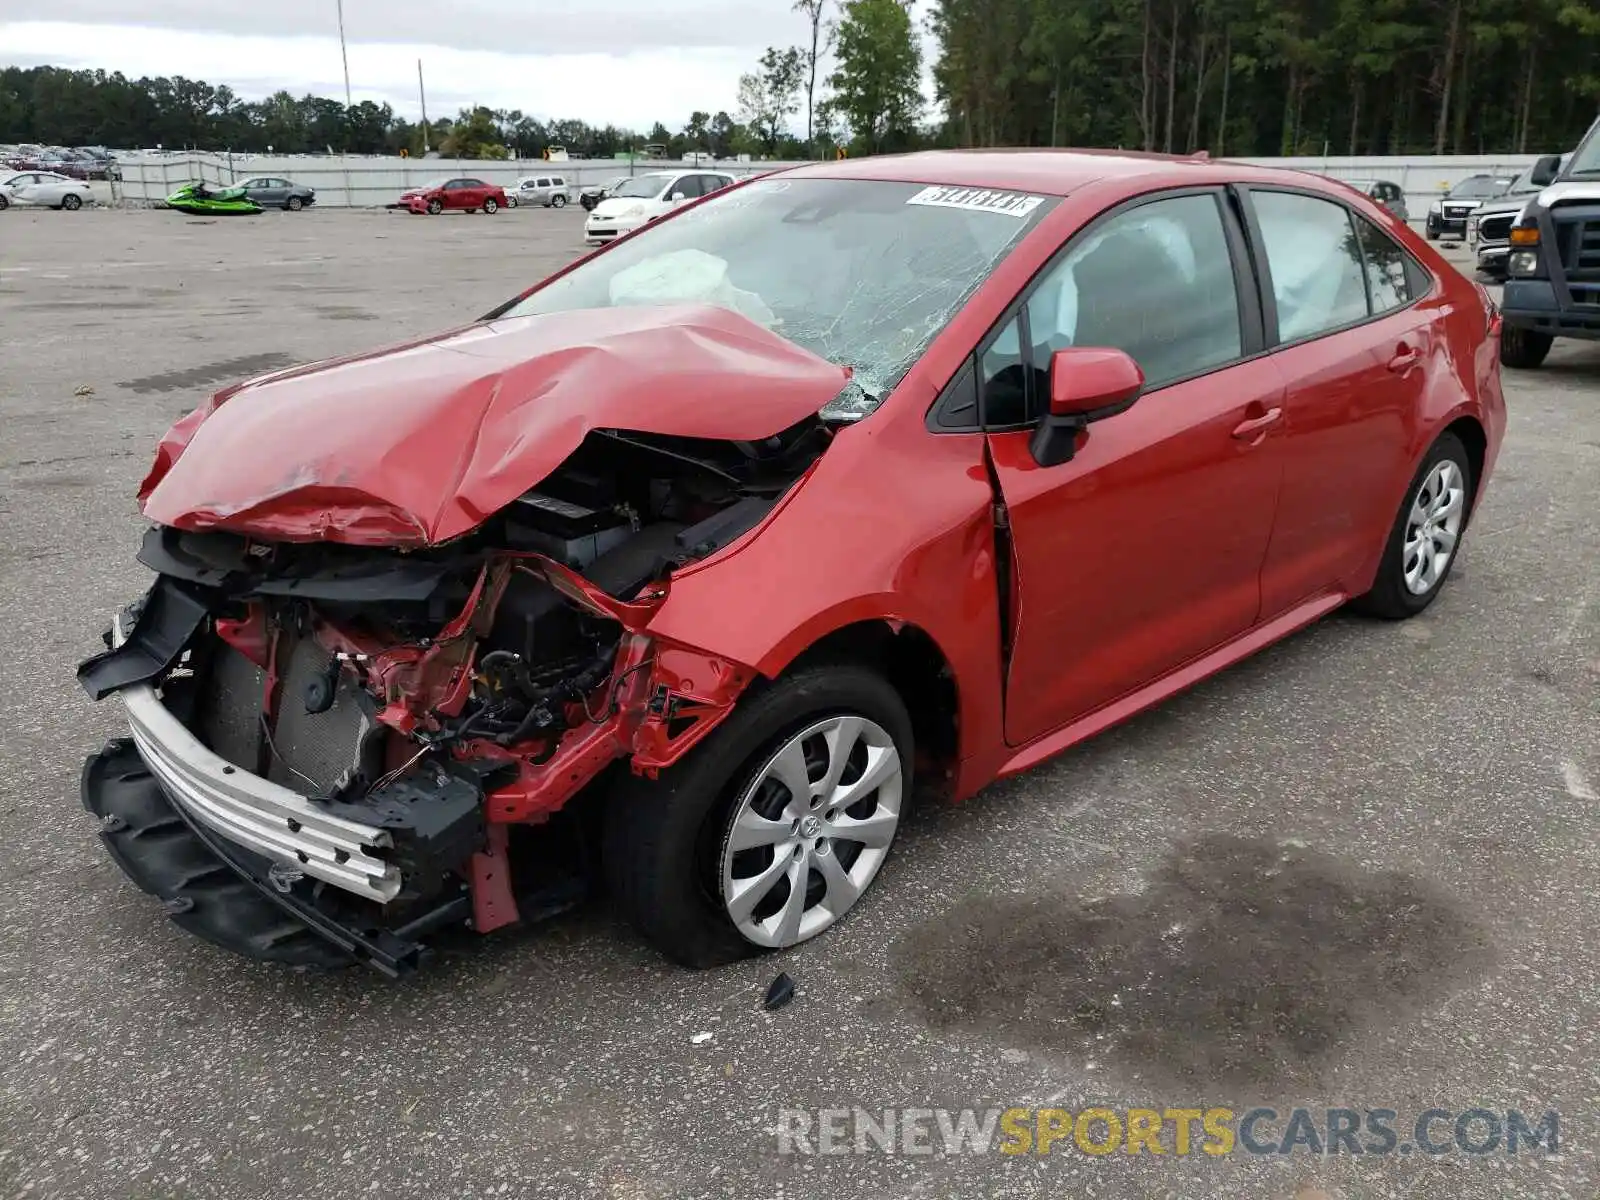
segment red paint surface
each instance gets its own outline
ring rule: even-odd
[[[139,494],[147,518],[190,531],[218,528],[280,541],[326,540],[363,545],[415,546],[447,540],[469,531],[552,472],[593,429],[608,428],[690,437],[754,440],[775,434],[816,412],[843,388],[848,373],[740,316],[711,306],[591,310],[480,323],[430,340],[274,375],[226,392],[178,423],[164,440]]]
[[[638,603],[622,605],[547,561],[526,562],[575,601],[625,625],[613,712],[604,722],[576,727],[542,765],[521,752],[518,779],[489,800],[493,822],[540,819],[622,754],[647,773],[667,765],[724,717],[756,673],[775,677],[816,641],[857,621],[916,627],[940,650],[956,686],[955,796],[967,796],[1003,772],[1023,769],[1280,637],[1370,586],[1391,523],[1422,453],[1449,423],[1476,421],[1487,443],[1479,494],[1493,471],[1506,417],[1484,295],[1386,211],[1329,181],[1231,164],[1143,157],[1136,154],[921,154],[799,169],[793,176],[873,178],[1020,188],[1064,197],[958,312],[874,415],[843,429],[757,532],[684,569]],[[777,432],[822,407],[844,383],[844,371],[735,316],[704,308],[611,310],[490,322],[384,353],[283,373],[223,396],[170,433],[143,490],[147,516],[186,528],[225,527],[276,539],[415,545],[462,534],[549,473],[595,427],[746,440]],[[1437,278],[1432,295],[1398,313],[1157,390],[1083,432],[1072,461],[1040,469],[1028,454],[1028,432],[934,434],[925,425],[929,407],[1031,278],[1087,222],[1134,195],[1234,181],[1325,190],[1388,232]],[[991,463],[1010,521],[1015,589],[1006,602],[1015,650],[1003,661]],[[674,696],[694,725],[673,740],[653,702]]]

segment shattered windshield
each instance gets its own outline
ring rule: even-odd
[[[854,384],[827,415],[849,418],[863,416],[881,401],[1010,249],[1054,206],[1055,199],[1009,191],[858,180],[779,178],[756,181],[717,197],[618,245],[543,287],[502,315],[521,316],[599,307],[656,304],[711,303],[731,309],[836,364],[854,369]]]

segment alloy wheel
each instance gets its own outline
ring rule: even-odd
[[[720,867],[721,900],[728,916],[745,940],[764,947],[788,947],[821,933],[852,907],[876,876],[898,829],[905,773],[894,741],[880,725],[864,717],[846,714],[821,719],[788,738],[739,797],[724,838]]]
[[[1447,458],[1440,460],[1421,482],[1408,514],[1403,547],[1403,576],[1407,588],[1413,595],[1425,595],[1438,585],[1456,552],[1465,513],[1465,478],[1457,462]]]

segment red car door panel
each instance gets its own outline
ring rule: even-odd
[[[1272,354],[1285,387],[1285,472],[1276,525],[1262,573],[1262,615],[1266,620],[1321,592],[1362,590],[1369,581],[1360,577],[1387,536],[1394,514],[1397,482],[1408,472],[1406,455],[1435,360],[1432,308],[1409,304],[1418,278],[1400,247],[1369,222],[1325,197],[1252,189],[1250,199],[1268,268],[1275,320],[1288,344]]]
[[[1213,192],[1186,192],[1146,198],[1102,218],[1077,235],[1033,285],[1015,317],[984,347],[979,372],[986,424],[1016,423],[1020,404],[1042,409],[1052,353],[1070,346],[1113,347],[1127,352],[1145,373],[1147,392],[1127,411],[1088,426],[1071,461],[1040,469],[1029,452],[1031,429],[989,433],[990,455],[1009,518],[1016,573],[1015,627],[1007,672],[1006,741],[1017,746],[1074,720],[1246,631],[1258,619],[1260,569],[1269,542],[1281,469],[1282,383],[1276,366],[1260,353],[1259,328],[1241,231],[1223,197]],[[1012,383],[1020,359],[1025,390]]]
[[[1389,318],[1286,349],[1273,356],[1285,386],[1285,470],[1275,529],[1262,576],[1262,615],[1267,619],[1320,592],[1363,586],[1356,576],[1386,535],[1394,514],[1394,484],[1405,468],[1403,456],[1426,383],[1431,340],[1427,319],[1408,310]]]
[[[1048,469],[1033,464],[1027,431],[990,435],[991,454],[1008,511],[1016,563],[1018,607],[1008,679],[1005,722],[1007,742],[1016,746],[1090,712],[1247,630],[1258,618],[1261,564],[1269,542],[1282,467],[1281,421],[1234,435],[1235,428],[1282,408],[1282,387],[1276,368],[1264,357],[1158,391],[1118,416],[1091,426],[1074,460]]]

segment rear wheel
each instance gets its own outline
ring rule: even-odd
[[[487,215],[493,215],[498,211],[499,205],[497,201],[492,197],[485,200],[483,207],[483,212]]]
[[[437,199],[432,199],[427,202],[426,208],[429,215],[438,215],[442,212],[443,208],[442,202]]]
[[[561,208],[565,206],[567,202],[565,195],[557,194],[551,198],[551,206],[555,208]]]
[[[70,193],[63,197],[61,204],[62,208],[68,211],[76,211],[81,207],[82,203],[81,198],[75,194]]]
[[[298,212],[302,210],[304,206],[303,200],[297,196],[292,196],[287,199],[286,206],[287,210],[293,212]]]
[[[1444,433],[1429,450],[1412,481],[1385,546],[1383,558],[1372,589],[1353,603],[1355,608],[1370,615],[1397,621],[1418,614],[1434,601],[1453,565],[1469,516],[1474,487],[1471,461],[1461,440],[1451,433]]]
[[[1503,324],[1500,336],[1500,356],[1502,365],[1517,369],[1534,369],[1542,364],[1553,345],[1554,336],[1523,328]]]
[[[745,699],[711,737],[654,782],[628,776],[617,782],[607,803],[604,870],[620,911],[660,952],[689,967],[709,967],[766,949],[789,947],[822,933],[852,908],[876,876],[892,844],[911,787],[912,731],[905,705],[888,681],[863,667],[831,662],[804,669]]]

